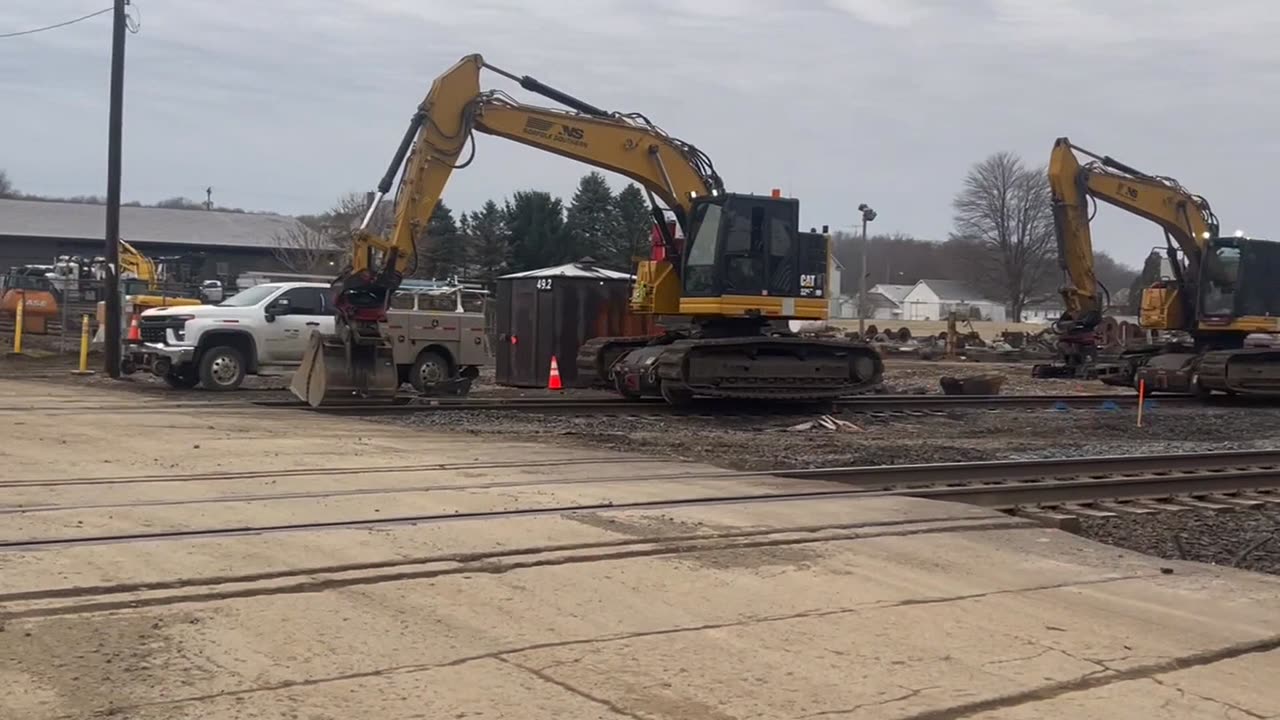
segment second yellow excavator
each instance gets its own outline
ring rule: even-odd
[[[1148,390],[1200,394],[1214,392],[1280,396],[1280,349],[1245,347],[1245,338],[1253,333],[1280,333],[1280,243],[1241,236],[1221,237],[1218,219],[1205,198],[1192,193],[1172,178],[1148,174],[1108,156],[1099,156],[1072,144],[1067,138],[1059,138],[1054,145],[1048,171],[1060,263],[1070,283],[1062,291],[1067,311],[1055,327],[1059,334],[1060,362],[1034,368],[1038,377],[1097,377],[1109,384],[1135,386],[1143,382]],[[1101,319],[1102,305],[1093,266],[1090,199],[1101,201],[1155,223],[1163,229],[1172,277],[1142,291],[1140,327],[1169,334],[1167,342],[1127,351],[1114,363],[1098,363],[1094,329]],[[1076,153],[1091,159],[1082,166]]]
[[[630,306],[634,313],[660,316],[664,335],[642,338],[601,338],[587,345],[577,362],[626,395],[656,394],[677,405],[698,396],[747,399],[816,400],[862,392],[879,383],[884,365],[872,347],[858,343],[797,337],[786,329],[785,320],[827,318],[829,239],[825,232],[800,232],[798,201],[788,198],[727,193],[708,156],[691,144],[668,135],[642,114],[609,112],[526,76],[518,76],[486,63],[480,55],[468,55],[435,80],[410,123],[359,229],[353,235],[351,264],[335,282],[336,335],[315,336],[291,385],[295,394],[312,405],[394,396],[399,383],[382,330],[389,297],[417,262],[416,244],[452,172],[473,162],[475,131],[503,138],[623,175],[648,190],[662,247],[638,266]],[[521,104],[502,91],[480,89],[481,70],[489,70],[567,108],[551,109]],[[403,168],[395,199],[394,226],[386,237],[368,230],[370,217]],[[663,218],[659,200],[672,212],[683,235],[682,243]]]

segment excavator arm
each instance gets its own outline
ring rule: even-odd
[[[315,405],[326,396],[351,395],[366,398],[384,394],[378,388],[394,387],[393,369],[380,351],[386,345],[378,325],[384,318],[389,298],[417,262],[416,241],[421,237],[453,171],[467,166],[475,155],[474,132],[501,137],[634,179],[672,211],[682,226],[687,225],[694,199],[723,193],[723,184],[707,156],[690,144],[669,136],[642,115],[607,112],[527,76],[518,76],[487,64],[479,54],[468,55],[436,79],[412,118],[359,228],[353,234],[350,267],[334,282],[337,335],[328,341],[330,356],[337,359],[339,346],[348,372],[345,384],[336,373],[323,371],[324,348],[313,342],[293,385],[294,393]],[[521,104],[502,91],[481,91],[480,74],[486,68],[569,108],[565,111]],[[393,228],[384,236],[369,229],[374,212],[400,175],[395,194]]]
[[[127,273],[138,279],[147,283],[149,289],[155,289],[158,279],[155,264],[152,260],[121,238],[119,244],[119,259],[120,271],[122,275]]]
[[[473,133],[478,132],[507,139],[632,178],[664,203],[684,226],[693,199],[723,192],[723,184],[706,156],[691,145],[670,137],[639,114],[625,115],[607,112],[525,76],[519,77],[489,65],[478,54],[465,57],[436,79],[413,118],[354,239],[351,268],[340,281],[338,308],[356,318],[377,316],[387,297],[416,263],[415,243],[422,233],[453,171],[469,164],[475,151]],[[489,69],[572,108],[574,112],[523,105],[501,91],[480,91],[481,70]],[[393,228],[385,237],[368,231],[369,219],[403,167],[403,173],[396,194]]]
[[[1054,144],[1048,171],[1060,264],[1070,282],[1062,291],[1070,319],[1081,321],[1088,315],[1101,313],[1102,307],[1098,297],[1090,229],[1091,212],[1088,199],[1098,200],[1157,224],[1165,233],[1171,263],[1177,273],[1189,278],[1197,277],[1207,239],[1218,236],[1218,221],[1205,198],[1190,193],[1172,178],[1149,175],[1108,156],[1099,156],[1071,144],[1068,138],[1059,138]],[[1077,158],[1077,152],[1092,159],[1082,165]],[[1180,250],[1186,266],[1178,263],[1176,250]]]

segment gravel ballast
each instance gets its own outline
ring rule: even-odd
[[[816,416],[709,417],[659,415],[587,416],[471,411],[384,417],[376,420],[486,437],[522,438],[573,446],[679,458],[745,470],[977,461],[1280,448],[1280,410],[1257,408],[1204,408],[1170,405],[1149,410],[1140,429],[1133,410],[974,410],[898,415],[835,414],[855,427],[794,431],[787,429],[812,421]],[[1244,510],[1233,512],[1188,512],[1082,519],[1081,536],[1160,557],[1232,565],[1239,554],[1280,526],[1266,515]],[[1238,567],[1280,575],[1280,539],[1272,539],[1249,552]]]
[[[1114,518],[1083,518],[1080,534],[1098,541],[1168,559],[1190,560],[1280,575],[1280,507],[1275,511],[1239,511],[1219,512],[1195,510],[1139,516],[1118,516]]]

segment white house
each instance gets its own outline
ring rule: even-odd
[[[873,319],[905,319],[903,303],[914,286],[912,285],[882,283],[874,285],[868,292],[868,301],[869,317]]]
[[[857,297],[853,295],[839,295],[832,298],[832,308],[829,315],[830,319],[849,319],[857,317]]]
[[[825,285],[829,300],[829,306],[828,313],[830,318],[841,318],[846,316],[842,314],[845,310],[841,300],[842,273],[845,268],[832,253],[829,257],[830,261],[828,271],[828,277]]]
[[[1006,321],[1006,309],[1002,302],[991,299],[961,281],[927,279],[918,281],[903,298],[901,320],[943,320],[953,311],[959,312],[962,317],[1000,322]]]
[[[1064,311],[1064,306],[1060,303],[1044,303],[1024,306],[1022,313],[1022,321],[1028,323],[1049,323],[1057,321],[1062,315]]]

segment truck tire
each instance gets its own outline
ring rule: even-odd
[[[450,361],[440,353],[430,350],[425,350],[418,355],[409,372],[409,380],[414,389],[421,394],[427,394],[431,392],[439,385],[451,379]]]
[[[203,351],[199,364],[199,383],[204,389],[212,391],[231,391],[237,389],[245,379],[246,367],[243,355],[238,349],[228,346],[214,346]]]
[[[172,369],[163,376],[165,383],[170,387],[176,389],[193,389],[199,382],[199,377],[194,367],[186,366],[176,370]]]

